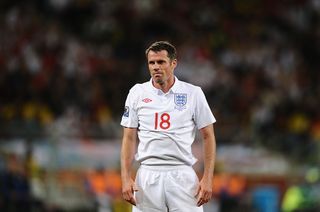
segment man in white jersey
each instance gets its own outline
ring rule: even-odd
[[[212,185],[216,145],[213,125],[216,121],[212,113],[201,88],[179,80],[174,75],[174,70],[177,65],[176,50],[173,45],[165,41],[159,41],[152,44],[146,51],[148,66],[151,76],[150,81],[133,86],[129,92],[125,105],[125,110],[120,124],[124,127],[121,154],[122,197],[132,204],[134,212],[159,212],[164,211],[197,212],[203,211],[202,205],[210,200],[212,193]],[[190,150],[195,138],[196,130],[200,131],[204,144],[204,172],[200,182],[192,166],[197,161]],[[131,170],[134,157],[140,163],[135,182],[132,178]],[[137,139],[139,143],[136,153]]]

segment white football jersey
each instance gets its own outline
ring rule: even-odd
[[[194,141],[197,130],[216,122],[201,88],[179,80],[175,77],[175,82],[170,91],[164,94],[161,90],[154,87],[151,80],[142,84],[137,84],[131,88],[127,97],[125,104],[125,110],[121,122],[121,126],[132,128],[138,128],[138,133],[139,143],[137,152],[135,158],[140,164],[149,165],[181,165],[179,164],[193,165],[196,161],[191,150],[191,146]]]

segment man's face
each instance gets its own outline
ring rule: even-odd
[[[158,52],[150,51],[149,52],[147,56],[148,63],[148,67],[152,78],[154,82],[159,84],[162,85],[170,79],[173,79],[174,75],[173,74],[175,68],[177,64],[177,60],[176,59],[172,60],[168,57],[168,54],[166,50],[163,50]]]

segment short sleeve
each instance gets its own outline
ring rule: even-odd
[[[194,117],[195,123],[198,129],[200,129],[209,125],[216,122],[216,120],[209,106],[205,96],[201,88],[199,87],[197,87],[195,97],[195,110]]]
[[[137,91],[134,86],[132,89],[130,89],[129,93],[125,102],[125,105],[124,110],[120,124],[125,127],[137,128],[138,126],[137,110],[136,108],[138,95]]]

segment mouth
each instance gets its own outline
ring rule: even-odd
[[[160,73],[155,73],[152,75],[156,78],[161,77],[163,75]]]

